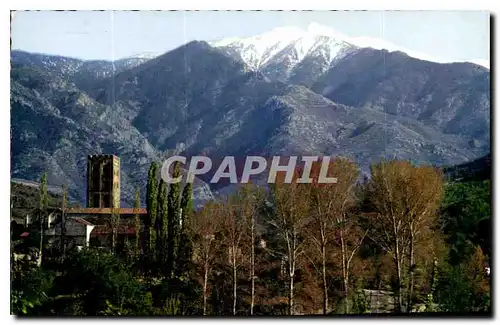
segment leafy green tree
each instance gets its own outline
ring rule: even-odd
[[[73,251],[65,263],[65,274],[56,280],[59,290],[58,295],[70,296],[75,304],[81,305],[82,314],[91,316],[102,315],[151,315],[152,299],[148,297],[146,289],[133,275],[127,263],[121,261],[115,256],[102,250],[90,248],[84,248],[81,252]]]
[[[38,267],[31,267],[27,265],[25,265],[18,267],[14,267],[11,280],[11,313],[15,315],[34,315],[39,314],[41,306],[49,300],[49,292],[52,287],[54,277],[53,273]],[[20,262],[16,262],[18,265]]]
[[[184,315],[196,315],[199,311],[198,301],[201,293],[199,289],[199,285],[191,279],[185,278],[175,278],[173,279],[165,279],[161,285],[161,292],[159,297],[162,302],[162,308],[161,312],[165,315],[179,316]]]
[[[440,310],[453,313],[460,312],[487,312],[491,311],[490,289],[489,280],[486,271],[486,260],[479,246],[474,249],[474,253],[463,263],[443,269],[437,289],[437,300]]]
[[[440,220],[445,233],[448,237],[448,243],[450,246],[450,261],[454,266],[466,260],[474,251],[474,246],[479,245],[488,256],[491,256],[490,248],[491,246],[491,209],[490,202],[491,198],[490,183],[489,181],[477,182],[455,183],[448,184],[445,188],[445,197],[441,209],[441,216]]]
[[[424,300],[425,304],[425,311],[431,312],[436,311],[435,300],[434,298],[436,293],[436,289],[438,284],[439,279],[438,276],[438,261],[436,257],[434,255],[433,262],[433,266],[431,276],[432,276],[431,280],[430,289],[427,295]]]

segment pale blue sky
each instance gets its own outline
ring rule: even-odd
[[[381,11],[311,11],[307,12],[265,11],[260,12],[212,11],[185,12],[165,11],[143,11],[139,12],[115,11],[81,11],[75,12],[65,11],[39,12],[14,12],[11,25],[12,48],[33,52],[53,54],[86,59],[117,59],[144,52],[163,53],[192,40],[214,40],[226,37],[242,37],[255,35],[280,26],[295,26],[306,28],[309,23],[314,22],[334,29],[350,37],[358,37],[363,36],[381,38],[406,49],[427,54],[429,56],[451,61],[482,60],[489,61],[490,43],[489,13],[477,11],[421,11],[415,12]]]

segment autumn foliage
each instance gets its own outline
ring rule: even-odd
[[[443,178],[439,169],[429,166],[416,166],[404,161],[384,161],[372,166],[370,178],[360,181],[360,170],[352,160],[337,157],[329,162],[327,177],[337,177],[337,183],[320,183],[321,163],[313,163],[310,168],[310,182],[304,182],[303,174],[305,169],[303,165],[294,170],[292,182],[286,182],[286,172],[277,172],[276,182],[259,200],[250,194],[248,187],[225,200],[207,206],[198,214],[202,219],[209,213],[217,249],[213,250],[215,272],[207,272],[207,285],[221,286],[229,305],[225,312],[235,315],[268,313],[293,315],[298,314],[361,313],[371,311],[366,292],[389,292],[393,303],[385,309],[400,313],[431,309],[427,296],[433,295],[438,281],[432,278],[447,266],[445,237],[438,225],[439,212],[444,190]],[[483,282],[471,280],[479,293],[484,291]],[[226,274],[224,282],[217,274]],[[256,191],[258,187],[252,186],[251,191]]]
[[[491,211],[489,207],[489,183],[465,184],[445,183],[440,170],[431,166],[415,165],[405,161],[383,161],[371,166],[369,176],[362,177],[360,169],[353,160],[337,157],[328,162],[327,174],[321,161],[308,166],[303,164],[293,170],[292,182],[286,182],[286,174],[278,171],[275,183],[264,186],[245,184],[231,194],[208,203],[194,211],[190,208],[192,192],[191,187],[169,186],[168,194],[165,184],[156,184],[156,166],[152,166],[147,193],[148,208],[155,207],[137,231],[142,233],[134,243],[131,255],[116,249],[111,253],[91,250],[69,256],[68,263],[83,266],[77,268],[70,266],[57,281],[64,281],[63,290],[51,290],[64,297],[70,291],[76,302],[70,308],[72,314],[103,315],[266,315],[270,316],[285,315],[442,312],[455,313],[491,313],[490,275],[487,271],[491,260],[491,238],[487,236]],[[16,271],[13,300],[20,311],[29,313],[26,306],[44,304],[55,299],[46,299],[49,286],[37,276],[35,281],[27,282],[23,272]],[[88,286],[72,288],[81,278],[95,286],[90,292]],[[321,183],[322,176],[337,178],[336,183]],[[57,310],[58,304],[44,306],[47,310]],[[51,313],[30,307],[41,314]],[[134,221],[139,226],[141,221],[137,216]],[[40,272],[24,272],[34,276]]]

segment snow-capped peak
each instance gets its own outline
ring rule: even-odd
[[[325,36],[333,38],[344,41],[345,41],[349,40],[347,36],[331,28],[321,25],[317,23],[314,22],[309,24],[307,30],[308,34],[321,36]]]
[[[278,27],[271,30],[258,35],[253,36],[245,38],[233,37],[227,38],[213,42],[214,45],[220,47],[229,45],[237,42],[248,43],[252,42],[257,43],[257,46],[270,46],[276,43],[289,41],[300,38],[306,32],[298,27],[290,26],[288,27]]]
[[[215,47],[229,48],[240,53],[242,59],[252,68],[259,69],[287,48],[292,49],[293,53],[288,54],[294,57],[289,60],[298,63],[315,48],[321,45],[329,48],[325,54],[331,62],[340,50],[341,45],[350,45],[339,39],[334,31],[328,30],[317,24],[310,24],[307,30],[294,26],[282,27],[278,27],[258,35],[245,38],[240,38],[234,37],[212,42]]]
[[[446,60],[434,57],[424,53],[407,49],[380,38],[368,37],[363,36],[361,37],[350,37],[336,31],[328,27],[320,25],[316,23],[311,23],[308,27],[308,31],[311,33],[324,35],[337,38],[361,48],[367,48],[367,47],[380,50],[384,49],[390,51],[390,52],[397,51],[403,52],[410,56],[418,59],[440,63],[463,62],[469,62],[480,65],[486,68],[490,69],[490,64],[489,60],[480,59],[476,60]]]
[[[313,22],[308,25],[306,30],[294,26],[278,27],[258,35],[245,38],[231,37],[210,43],[214,46],[229,49],[239,52],[242,58],[251,68],[259,69],[272,59],[276,55],[286,48],[291,45],[296,52],[292,61],[299,62],[309,53],[320,46],[328,60],[332,61],[344,53],[343,49],[350,48],[363,48],[384,49],[390,51],[398,51],[403,52],[412,57],[424,60],[441,63],[460,62],[466,61],[478,64],[489,69],[489,60],[446,60],[430,56],[430,55],[411,50],[401,47],[381,38],[367,37],[363,36],[359,37],[351,37],[341,33],[329,27],[318,24]]]
[[[271,58],[282,50],[291,43],[301,38],[305,33],[302,29],[295,27],[279,27],[263,33],[259,35],[253,36],[246,38],[231,38],[213,42],[213,45],[217,47],[228,47],[239,51],[242,58],[251,68],[259,68]]]

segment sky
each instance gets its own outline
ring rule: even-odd
[[[330,28],[350,37],[364,37],[379,38],[396,45],[401,48],[424,54],[437,60],[452,62],[457,61],[470,61],[489,66],[490,54],[490,21],[488,12],[477,11],[274,11],[98,11],[18,11],[13,13],[11,21],[11,40],[12,48],[31,52],[53,54],[84,59],[98,59],[113,60],[149,52],[160,54],[193,40],[211,41],[229,37],[244,37],[253,36],[270,30],[276,27],[295,26],[306,29],[309,24],[314,22]]]

